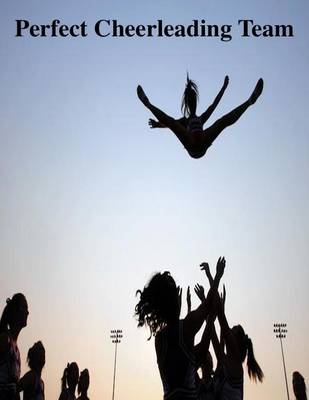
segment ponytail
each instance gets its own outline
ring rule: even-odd
[[[199,95],[198,88],[197,84],[189,78],[188,72],[187,74],[187,81],[185,90],[182,98],[182,102],[181,109],[185,117],[189,117],[193,114],[194,115],[196,111],[197,103]]]
[[[247,338],[247,368],[249,376],[249,378],[255,381],[256,382],[257,380],[261,382],[263,381],[264,376],[263,372],[260,367],[255,358],[253,349],[253,345],[251,340],[246,334]]]

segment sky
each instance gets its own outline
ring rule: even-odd
[[[35,341],[41,340],[46,348],[46,365],[43,372],[47,400],[59,397],[62,372],[68,361],[77,361],[80,369],[89,368],[91,378],[89,397],[94,400],[112,398],[114,348],[110,338],[110,329],[123,329],[123,338],[118,350],[115,399],[138,400],[146,397],[152,400],[162,397],[162,387],[157,368],[153,340],[147,341],[149,331],[138,328],[134,315],[136,289],[142,289],[154,272],[168,270],[183,289],[198,283],[208,285],[198,266],[203,261],[208,261],[214,273],[218,256],[225,256],[227,264],[223,280],[227,289],[226,313],[230,325],[241,323],[253,341],[256,357],[265,374],[264,384],[251,384],[246,374],[244,398],[272,400],[286,397],[280,345],[273,332],[274,322],[287,322],[288,332],[284,345],[290,394],[292,399],[291,374],[297,369],[309,380],[308,309],[308,270],[307,253],[309,226],[308,197],[309,164],[307,107],[309,94],[308,67],[308,1],[194,1],[145,2],[135,0],[129,4],[123,0],[47,2],[14,0],[0,2],[0,88],[0,223],[0,310],[4,307],[6,298],[23,291],[28,300],[30,313],[28,325],[19,336],[23,374],[27,371],[26,354]],[[152,102],[176,118],[181,116],[180,106],[187,72],[198,83],[200,92],[199,112],[203,112],[216,96],[227,74],[230,79],[229,85],[209,124],[246,100],[260,77],[264,79],[264,92],[256,104],[247,111],[235,125],[225,130],[202,159],[193,160],[170,131],[152,131],[147,123],[151,115],[136,97],[136,85],[141,84]],[[203,17],[209,24],[233,24],[233,39],[227,43],[215,38],[102,38],[92,32],[93,24],[100,19],[115,19],[125,24],[153,24],[159,18],[170,24],[188,24]],[[16,19],[28,19],[33,24],[47,24],[56,18],[67,24],[78,24],[85,20],[89,26],[89,36],[82,38],[15,38]],[[236,23],[240,19],[252,19],[258,24],[292,24],[294,29],[294,38],[242,38]],[[193,307],[199,301],[192,295]]]

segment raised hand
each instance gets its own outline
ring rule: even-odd
[[[159,122],[151,118],[150,118],[148,122],[148,124],[150,127],[151,128],[158,128],[160,126]]]
[[[210,274],[210,270],[209,265],[207,262],[203,262],[200,264],[201,270],[204,270],[207,276],[208,275]]]
[[[218,262],[217,260],[216,274],[220,279],[223,276],[226,263],[226,261],[224,257],[219,257]]]
[[[210,286],[212,286],[214,282],[213,278],[210,271],[209,264],[205,262],[204,262],[200,264],[201,270],[204,270],[208,279]]]
[[[204,289],[202,285],[196,284],[194,288],[194,290],[196,294],[202,303],[206,298],[205,297],[205,293]]]

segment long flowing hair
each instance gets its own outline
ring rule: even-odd
[[[255,381],[256,382],[257,380],[261,382],[263,381],[264,375],[262,370],[256,360],[254,355],[253,346],[251,339],[248,336],[247,341],[247,367],[249,378]]]
[[[150,335],[149,339],[154,336],[171,320],[179,318],[179,290],[176,286],[175,282],[169,272],[165,271],[164,273],[156,273],[142,291],[140,289],[135,293],[141,297],[135,308],[135,315],[138,320],[138,328],[146,325],[150,328]]]
[[[191,117],[189,116],[195,115],[196,111],[199,94],[198,87],[196,83],[190,79],[188,73],[187,74],[187,81],[185,89],[183,94],[181,108],[182,112],[185,117]]]
[[[247,369],[249,378],[256,382],[257,380],[261,382],[263,381],[264,376],[263,372],[255,358],[254,353],[252,341],[244,331],[243,326],[239,325],[233,328],[234,334],[236,334],[236,337],[239,348],[241,359],[243,363],[247,357]]]

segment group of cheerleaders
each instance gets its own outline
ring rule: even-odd
[[[210,286],[206,297],[202,285],[195,285],[195,291],[201,303],[196,310],[191,311],[191,296],[188,288],[187,295],[188,315],[180,321],[181,301],[182,291],[176,284],[169,272],[155,274],[142,291],[138,291],[140,298],[135,310],[139,326],[147,325],[150,329],[150,337],[155,335],[155,345],[157,360],[164,391],[164,399],[177,400],[243,400],[243,363],[247,358],[247,366],[249,377],[254,380],[263,381],[263,373],[254,356],[252,342],[240,325],[230,328],[225,315],[225,287],[222,295],[218,295],[218,286],[225,270],[225,258],[219,258],[214,279],[207,263],[201,263],[201,269],[205,270]],[[21,378],[21,361],[17,342],[21,330],[27,326],[28,310],[27,300],[23,294],[17,293],[7,300],[0,321],[0,400],[19,400],[22,391],[24,400],[44,400],[44,383],[41,377],[42,370],[45,364],[45,349],[41,341],[37,342],[29,349],[27,357],[29,371]],[[76,386],[79,394],[78,400],[88,400],[89,374],[87,368],[79,374],[78,364],[71,362],[64,370],[59,400],[76,400]],[[293,372],[293,388],[296,400],[307,400],[305,380],[299,372]],[[215,371],[213,371],[213,360],[208,348],[211,341],[216,355],[217,363]],[[199,343],[195,345],[195,337],[205,321],[206,322],[203,334]],[[214,323],[217,317],[220,325],[220,337],[218,339]],[[197,369],[201,369],[201,376],[198,375]]]
[[[196,284],[194,290],[200,301],[200,305],[195,310],[191,310],[191,296],[189,286],[187,293],[187,305],[188,311],[185,319],[180,319],[182,290],[175,282],[169,272],[156,273],[142,291],[137,292],[140,298],[135,310],[139,328],[146,325],[150,330],[150,338],[154,335],[157,362],[163,386],[164,400],[244,400],[244,378],[243,363],[246,362],[249,378],[254,381],[263,382],[264,375],[254,355],[252,342],[241,325],[230,327],[225,312],[226,291],[224,285],[222,295],[218,294],[218,286],[225,269],[225,257],[218,259],[215,278],[212,276],[208,263],[201,263],[201,269],[205,271],[210,287],[206,297],[203,286]],[[293,375],[293,388],[296,400],[307,400],[305,380],[299,372],[295,371]],[[209,350],[211,342],[217,360],[215,371],[211,354]],[[200,341],[196,344],[196,335],[200,330],[205,322],[205,326]],[[218,338],[214,322],[217,318],[220,328],[220,337]]]
[[[195,285],[195,292],[200,300],[199,308],[191,311],[191,297],[189,289],[187,293],[188,313],[184,319],[180,320],[181,304],[181,290],[176,284],[169,272],[155,274],[142,291],[138,291],[140,298],[135,310],[139,326],[148,326],[150,330],[150,336],[155,336],[155,345],[158,366],[164,390],[164,399],[175,400],[184,399],[219,400],[243,400],[243,369],[242,365],[246,359],[249,378],[263,382],[263,373],[254,356],[252,341],[245,333],[241,325],[230,327],[225,314],[225,288],[222,295],[218,295],[218,286],[225,270],[225,257],[218,259],[215,278],[212,276],[208,263],[202,263],[201,267],[206,273],[210,287],[206,297],[202,285]],[[218,362],[213,372],[213,361],[209,350],[211,342]],[[205,322],[205,327],[200,342],[196,345],[195,337]],[[217,318],[220,326],[220,338],[218,338],[214,323]],[[201,369],[201,378],[198,374],[197,370]]]
[[[22,293],[18,293],[13,295],[11,299],[7,299],[0,321],[0,400],[19,400],[21,392],[24,400],[44,400],[45,396],[44,383],[41,376],[43,368],[45,364],[45,349],[41,341],[36,342],[29,350],[27,356],[27,362],[30,370],[21,378],[21,363],[20,354],[17,343],[21,330],[27,326],[27,321],[29,313],[26,297]],[[72,362],[64,369],[59,400],[76,400],[75,392],[77,387],[79,396],[77,400],[89,400],[87,394],[89,383],[89,373],[87,369],[83,370],[79,375],[79,369],[77,363]]]
[[[181,302],[181,290],[176,284],[169,272],[155,274],[143,291],[138,291],[140,298],[135,310],[139,326],[148,326],[150,330],[150,338],[154,336],[158,366],[163,386],[164,400],[240,400],[244,399],[243,388],[243,364],[247,359],[247,369],[250,380],[262,382],[264,375],[254,356],[252,341],[245,332],[241,325],[230,327],[225,314],[225,288],[221,297],[218,293],[218,286],[225,267],[225,258],[219,258],[214,280],[207,263],[200,264],[209,279],[210,288],[206,297],[202,286],[196,284],[195,291],[201,302],[200,306],[192,312],[190,292],[187,293],[188,313],[184,319],[180,320]],[[197,85],[188,76],[182,100],[182,117],[178,119],[173,118],[151,103],[141,86],[137,86],[137,96],[147,109],[149,109],[156,119],[149,119],[149,127],[154,128],[169,128],[176,136],[192,158],[198,159],[204,156],[207,150],[224,129],[236,122],[250,106],[254,104],[262,93],[264,84],[263,80],[259,79],[252,93],[246,101],[219,119],[206,129],[202,128],[218,105],[229,83],[229,77],[225,77],[223,85],[213,102],[199,117],[196,113],[199,94]],[[297,372],[293,373],[293,388],[297,400],[306,400],[306,388],[303,377]],[[213,372],[213,361],[209,348],[211,342],[218,362]],[[200,342],[195,345],[195,337],[205,322],[205,328]],[[217,335],[214,322],[217,318],[220,326],[220,341]],[[196,372],[201,368],[201,378]]]
[[[247,360],[247,368],[250,380],[263,382],[263,373],[254,356],[252,342],[240,324],[231,328],[225,314],[225,289],[220,297],[218,290],[219,284],[224,272],[226,262],[224,256],[218,260],[214,279],[207,263],[202,263],[201,268],[205,271],[210,287],[206,296],[202,285],[196,285],[194,290],[201,303],[197,309],[191,311],[191,293],[187,290],[187,299],[188,313],[184,319],[180,319],[182,291],[176,284],[169,272],[155,274],[143,290],[136,293],[140,296],[135,312],[139,327],[148,326],[150,330],[150,338],[155,336],[155,347],[158,366],[163,386],[164,400],[243,400],[243,363]],[[8,299],[0,321],[0,400],[18,400],[22,391],[24,400],[44,400],[44,385],[41,375],[45,362],[45,350],[41,341],[37,342],[29,349],[27,359],[30,370],[21,378],[20,358],[17,342],[20,331],[27,325],[28,305],[24,295],[19,293]],[[168,128],[176,135],[192,158],[201,158],[223,130],[236,122],[247,109],[256,102],[263,89],[263,80],[259,79],[250,97],[242,104],[218,120],[204,131],[203,126],[214,111],[222,97],[230,79],[225,77],[224,83],[213,103],[201,116],[197,116],[198,87],[188,76],[182,102],[183,117],[176,119],[169,116],[151,103],[141,87],[137,86],[137,94],[142,103],[153,113],[157,120],[149,119],[150,128]],[[65,368],[62,380],[62,388],[59,400],[76,400],[76,388],[78,385],[79,400],[88,400],[89,374],[87,369],[80,373],[77,364],[73,361]],[[307,400],[304,378],[296,371],[293,375],[293,388],[297,400]],[[213,361],[209,348],[211,342],[217,360],[214,372]],[[205,323],[205,327],[200,341],[197,345],[195,338]],[[220,336],[217,335],[215,324],[217,318],[220,328]],[[201,375],[197,374],[200,368]]]

